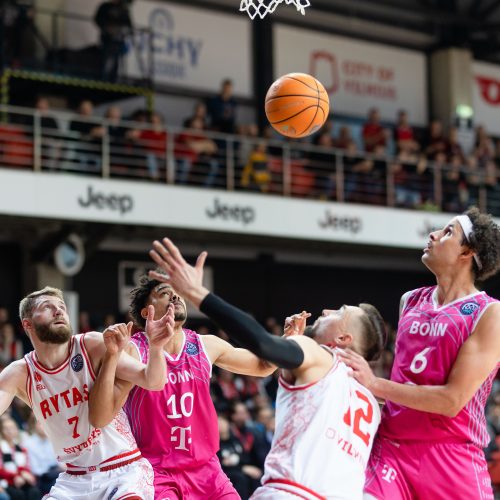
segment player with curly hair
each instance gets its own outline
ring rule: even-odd
[[[389,499],[494,499],[483,449],[489,442],[484,409],[500,361],[500,302],[477,288],[475,283],[494,275],[500,268],[500,229],[491,216],[482,213],[475,207],[464,213],[454,218],[442,229],[431,233],[422,258],[423,262],[436,277],[437,285],[408,292],[402,296],[394,363],[389,381],[375,377],[365,360],[354,352],[340,352],[341,356],[353,370],[354,376],[376,396],[386,400],[378,435],[374,445],[367,472],[364,498]]]

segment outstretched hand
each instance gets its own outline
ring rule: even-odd
[[[302,313],[295,314],[285,319],[284,328],[284,336],[287,337],[293,335],[303,335],[306,325],[306,321],[312,314],[305,311],[300,312]]]
[[[145,333],[148,338],[150,347],[162,349],[171,341],[174,335],[174,309],[173,304],[169,306],[164,316],[157,320],[154,320],[154,312],[155,314],[154,306],[150,305],[148,307],[148,313],[146,322]]]
[[[164,238],[162,242],[156,241],[153,242],[153,249],[149,252],[152,259],[166,274],[153,271],[148,272],[150,277],[164,283],[167,283],[173,287],[177,293],[193,302],[198,291],[203,290],[203,270],[205,261],[207,256],[207,252],[202,252],[198,257],[195,266],[192,266],[186,262],[179,250],[170,239]]]
[[[374,387],[377,378],[366,360],[361,356],[350,349],[338,349],[336,352],[344,363],[352,369],[351,375],[360,383],[370,390]]]
[[[129,343],[132,331],[133,324],[134,323],[130,322],[126,325],[123,323],[121,323],[109,326],[103,333],[103,338],[106,349],[109,355],[114,355],[119,354]]]

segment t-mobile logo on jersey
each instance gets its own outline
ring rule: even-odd
[[[191,436],[191,426],[186,427],[182,427],[176,426],[177,427],[172,427],[171,432],[171,441],[179,444],[174,449],[189,451],[189,448],[185,445],[189,445],[192,441]]]
[[[385,463],[382,472],[382,479],[387,482],[390,483],[397,477],[397,473],[395,469],[391,467],[390,467],[386,464]]]

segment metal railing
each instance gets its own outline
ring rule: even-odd
[[[200,130],[191,130],[142,122],[115,121],[63,112],[43,112],[9,106],[0,108],[0,166],[66,173],[71,172],[107,178],[125,178],[153,182],[255,192],[295,197],[418,209],[458,212],[473,204],[495,215],[500,215],[500,170],[492,164],[472,167],[376,156],[356,151],[348,151],[321,147],[301,142],[223,134]]]

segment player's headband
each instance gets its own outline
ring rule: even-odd
[[[456,218],[462,228],[463,232],[464,232],[465,238],[470,243],[470,237],[473,233],[473,225],[471,219],[466,215],[460,215],[456,217]],[[478,255],[474,252],[473,257],[479,270],[483,269],[482,268],[482,264],[480,259]]]

